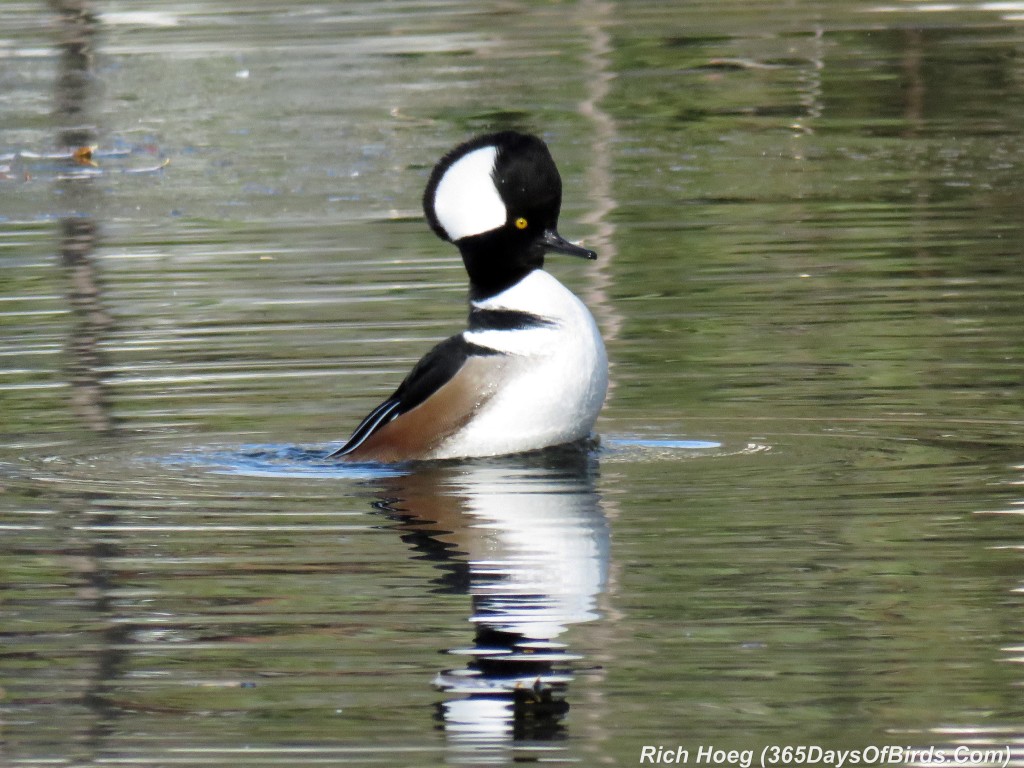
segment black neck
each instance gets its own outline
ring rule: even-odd
[[[510,243],[504,238],[485,235],[467,239],[458,244],[470,282],[469,298],[478,302],[498,294],[514,285],[535,269],[543,268],[544,262],[544,248],[539,244],[524,248],[522,243]]]

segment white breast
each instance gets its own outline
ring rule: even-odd
[[[468,424],[435,450],[433,458],[497,455],[526,451],[575,441],[590,434],[605,398],[608,381],[607,357],[601,335],[591,314],[585,305],[556,279],[542,270],[535,270],[514,286],[491,298],[474,303],[474,307],[486,310],[508,309],[535,314],[548,322],[544,325],[522,329],[467,331],[463,334],[468,342],[507,354],[499,381],[494,382],[495,394]]]

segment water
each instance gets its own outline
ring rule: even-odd
[[[1021,215],[1024,7],[1011,3],[364,2],[332,4],[108,3],[94,26],[35,2],[0,4],[0,409],[1,739],[4,765],[506,765],[515,761],[636,766],[647,747],[742,750],[773,746],[963,748],[969,765],[1023,765],[1021,569],[1024,451]],[[599,250],[596,265],[552,258],[549,267],[593,307],[613,359],[612,388],[593,451],[427,466],[336,466],[322,458],[431,344],[463,321],[464,274],[451,249],[432,237],[418,211],[424,178],[440,153],[472,133],[501,126],[542,132],[564,175],[563,233]],[[892,763],[927,765],[925,753]]]

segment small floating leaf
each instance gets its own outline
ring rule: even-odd
[[[72,158],[78,163],[82,165],[88,165],[94,167],[98,167],[98,165],[93,159],[93,154],[97,147],[98,146],[82,146],[72,152]]]

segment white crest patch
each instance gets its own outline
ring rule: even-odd
[[[508,213],[491,176],[498,149],[493,146],[486,146],[468,153],[450,166],[444,174],[434,193],[433,208],[438,221],[452,241],[457,241],[464,237],[481,234],[505,225]]]

